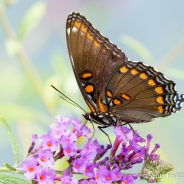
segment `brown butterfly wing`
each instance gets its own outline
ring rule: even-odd
[[[107,87],[107,91],[111,91],[111,98],[107,98],[109,106],[109,111],[117,116],[121,120],[127,122],[147,122],[152,120],[153,118],[167,116],[171,114],[175,110],[176,106],[176,98],[177,94],[175,90],[175,83],[172,81],[165,78],[162,73],[155,71],[153,67],[149,66],[145,66],[142,62],[136,62],[130,61],[127,63],[122,65],[119,69],[113,76],[110,80]]]
[[[95,112],[104,112],[108,110],[107,105],[102,103],[101,99],[105,99],[105,88],[109,80],[113,74],[122,63],[127,62],[127,59],[123,52],[110,42],[107,38],[103,36],[87,21],[85,17],[77,13],[73,13],[68,16],[66,27],[66,33],[69,53],[74,72],[79,86],[84,98],[92,111]]]
[[[83,16],[77,13],[73,13],[67,17],[66,31],[68,47],[73,69],[79,86],[85,100],[92,111],[102,115],[105,112],[115,115],[119,121],[130,122],[130,123],[134,122],[138,123],[151,121],[153,118],[167,116],[173,112],[180,109],[181,102],[184,101],[184,95],[177,95],[174,82],[165,78],[162,73],[155,71],[152,66],[147,66],[140,62],[130,61],[127,58],[124,53],[113,44],[105,37],[100,34]]]

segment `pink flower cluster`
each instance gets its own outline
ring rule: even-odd
[[[138,174],[125,174],[125,170],[132,168],[135,164],[143,162],[146,157],[148,158],[151,138],[151,134],[147,136],[146,145],[144,139],[127,127],[115,127],[115,132],[116,138],[113,144],[104,146],[99,144],[99,142],[95,139],[91,138],[91,130],[86,126],[81,124],[81,122],[75,119],[70,119],[66,117],[60,117],[56,117],[57,123],[50,126],[51,130],[46,134],[39,137],[37,135],[33,135],[32,142],[26,159],[18,166],[24,171],[24,175],[29,179],[39,184],[53,184],[57,181],[60,181],[64,184],[108,184],[112,183],[125,184],[133,184],[138,177]],[[54,168],[55,161],[64,157],[68,157],[69,167],[63,171],[56,171]],[[78,145],[77,141],[81,136],[86,138],[86,142],[82,148]],[[153,158],[156,150],[154,150],[151,157]],[[81,175],[80,179],[76,179],[79,174]]]

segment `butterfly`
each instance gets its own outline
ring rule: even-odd
[[[69,54],[74,73],[81,92],[91,112],[87,113],[87,112],[83,115],[86,120],[91,121],[99,125],[100,129],[112,126],[118,126],[126,124],[149,122],[155,118],[167,116],[181,109],[181,104],[184,100],[184,94],[178,95],[175,89],[175,83],[171,80],[166,79],[162,73],[158,72],[151,66],[147,66],[141,62],[129,60],[125,54],[114,44],[109,41],[109,39],[101,35],[99,31],[92,26],[92,25],[85,17],[78,13],[73,13],[68,16],[66,24],[66,35]]]

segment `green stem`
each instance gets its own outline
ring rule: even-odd
[[[3,172],[5,172],[17,174],[23,174],[23,171],[19,170],[11,170],[5,167],[0,167],[0,173]]]
[[[2,164],[8,169],[12,171],[16,171],[16,168],[15,168],[9,164],[7,163]]]
[[[177,57],[183,53],[184,53],[184,41],[183,41],[180,43],[171,51],[165,56],[161,59],[157,67],[158,69],[162,69],[164,68],[169,64],[174,61]]]
[[[15,55],[18,60],[21,64],[27,76],[31,82],[34,88],[41,100],[44,105],[51,114],[52,110],[46,100],[43,96],[43,84],[40,78],[35,70],[30,63],[31,63],[24,50],[21,44],[18,40],[17,36],[13,30],[10,24],[8,19],[5,15],[5,9],[4,7],[0,7],[0,23],[8,39],[9,39],[15,42],[19,47],[16,51]]]

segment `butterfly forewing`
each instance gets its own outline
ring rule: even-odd
[[[155,71],[153,67],[144,65],[143,63],[128,60],[124,53],[113,44],[105,37],[100,34],[85,17],[77,13],[73,13],[68,16],[66,27],[67,40],[69,53],[73,69],[79,86],[84,98],[86,101],[92,112],[99,114],[98,119],[104,113],[117,117],[118,121],[122,121],[130,123],[135,122],[137,123],[142,122],[147,122],[155,118],[169,115],[173,112],[180,109],[180,105],[184,98],[183,95],[177,95],[174,82],[165,78],[162,73]]]
[[[86,19],[86,18],[77,13],[73,13],[68,17],[66,26],[67,40],[69,52],[71,58],[72,64],[77,81],[80,88],[85,99],[89,106],[89,102],[93,106],[93,110],[100,112],[102,111],[104,112],[108,110],[107,105],[102,103],[102,99],[105,99],[105,88],[109,79],[117,69],[123,62],[127,62],[127,58],[125,57],[124,53],[119,50],[114,44],[110,43],[110,41],[99,33]]]

